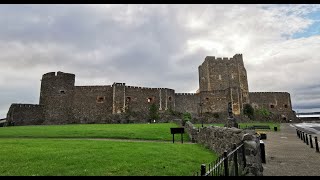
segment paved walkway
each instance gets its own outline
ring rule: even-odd
[[[311,148],[301,141],[297,136],[295,127],[289,124],[281,124],[280,131],[276,132],[267,132],[267,139],[262,141],[266,142],[265,143],[266,155],[266,164],[263,164],[264,170],[264,176],[320,176],[320,153],[316,153],[315,148]]]

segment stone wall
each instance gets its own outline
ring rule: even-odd
[[[226,91],[227,93],[224,98],[233,103],[233,114],[237,115],[241,114],[243,108],[243,104],[249,103],[248,91],[249,92],[248,88],[247,73],[243,61],[242,54],[237,54],[230,58],[217,58],[213,56],[207,56],[203,64],[199,66],[199,84],[200,88],[199,89],[200,93],[204,92],[217,91]],[[219,104],[219,101],[216,103]]]
[[[214,91],[207,91],[201,92],[199,96],[200,96],[202,105],[202,113],[210,112],[211,113],[226,113],[227,115],[227,108],[229,100],[228,95],[228,91],[222,90],[218,90]]]
[[[29,104],[12,104],[9,109],[6,120],[9,122],[7,123],[13,123],[18,126],[21,125],[38,125],[43,123],[44,119],[43,106],[39,105]]]
[[[275,114],[281,115],[276,119],[283,122],[288,122],[289,119],[295,119],[296,117],[292,109],[290,94],[286,92],[251,92],[249,93],[250,103],[253,108],[257,109],[262,108],[264,108]]]
[[[246,159],[245,175],[250,176],[250,175],[259,176],[263,176],[263,169],[261,160],[260,147],[260,142],[259,138],[255,135],[255,131],[251,130],[243,130],[235,128],[217,127],[210,126],[197,129],[199,128],[194,127],[192,123],[186,122],[184,127],[190,138],[194,142],[201,144],[217,153],[218,155],[222,155],[225,150],[230,151],[234,143],[238,145],[244,143]]]
[[[175,111],[182,112],[180,113],[188,112],[194,115],[198,115],[199,111],[199,96],[198,94],[190,93],[176,93],[175,96]]]
[[[245,171],[247,176],[263,176],[263,169],[261,155],[260,143],[260,139],[251,133],[245,133],[242,139],[244,144],[246,161],[246,167],[244,171]]]
[[[44,124],[63,124],[68,123],[69,120],[73,118],[72,115],[72,105],[74,92],[75,76],[74,74],[61,72],[51,72],[43,75],[41,81],[40,100],[39,104],[44,106],[44,113],[45,119]]]
[[[241,144],[243,135],[245,134],[243,130],[235,128],[218,127],[212,126],[204,127],[199,129],[200,130],[198,133],[198,129],[193,126],[192,122],[187,122],[185,125],[186,132],[188,133],[191,140],[193,140],[198,143],[203,144],[210,149],[218,153],[218,154],[222,154],[225,150],[230,149],[234,143],[237,144]]]
[[[71,120],[75,123],[85,123],[102,122],[106,121],[108,115],[112,114],[112,86],[76,86],[74,90],[73,102],[72,107],[72,116]]]
[[[125,88],[126,108],[127,110],[135,112],[141,112],[148,113],[149,111],[150,106],[154,103],[157,107],[159,111],[174,110],[175,106],[175,93],[173,89],[163,88],[150,88],[144,87],[126,86]]]

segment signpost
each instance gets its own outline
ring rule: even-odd
[[[171,132],[171,133],[173,136],[173,144],[174,142],[174,134],[181,134],[181,143],[183,143],[183,140],[184,128],[170,128]]]

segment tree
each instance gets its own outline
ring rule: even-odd
[[[149,116],[151,120],[158,120],[159,119],[158,108],[157,107],[154,103],[150,106],[149,111]]]
[[[244,115],[246,115],[251,119],[253,119],[254,115],[254,108],[249,104],[245,104],[243,110]]]

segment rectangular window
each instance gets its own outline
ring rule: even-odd
[[[97,96],[96,102],[99,103],[104,103],[105,97],[106,96]]]

